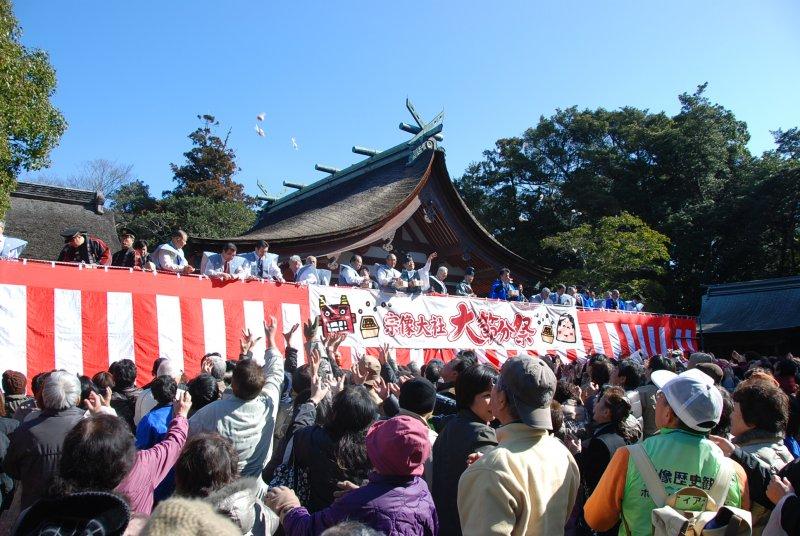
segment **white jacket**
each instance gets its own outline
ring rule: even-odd
[[[263,368],[266,378],[266,382],[259,396],[252,400],[246,401],[233,396],[212,402],[195,413],[189,421],[189,436],[202,432],[216,432],[230,440],[239,457],[239,467],[242,477],[259,476],[271,456],[273,435],[284,371],[284,359],[278,350],[271,348],[265,352],[265,364]]]

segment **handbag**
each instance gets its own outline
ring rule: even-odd
[[[294,437],[292,437],[287,445],[282,462],[276,469],[269,484],[270,488],[281,486],[287,487],[293,490],[302,505],[308,505],[310,498],[310,489],[307,469],[297,467],[294,454],[293,443]]]

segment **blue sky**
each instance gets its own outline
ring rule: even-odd
[[[727,107],[750,126],[752,151],[759,153],[772,147],[770,130],[800,125],[800,2],[790,0],[765,2],[674,0],[667,2],[602,1],[502,2],[453,1],[353,2],[297,2],[181,0],[132,2],[17,0],[14,5],[26,45],[49,51],[59,80],[54,101],[70,123],[46,173],[65,176],[74,173],[82,162],[100,157],[134,165],[134,173],[157,193],[172,187],[169,163],[182,163],[182,153],[190,148],[187,135],[199,125],[196,114],[213,113],[227,130],[241,169],[237,178],[254,195],[258,178],[275,195],[285,193],[281,180],[309,183],[325,176],[313,170],[315,162],[342,168],[362,158],[349,151],[354,144],[385,150],[409,137],[396,124],[412,121],[403,104],[408,95],[426,120],[445,110],[444,135],[450,173],[455,178],[499,138],[515,135],[561,107],[616,108],[627,105],[674,113],[678,110],[677,95],[707,81],[709,97]],[[256,114],[266,112],[265,139],[255,135]],[[296,138],[300,150],[293,150],[290,138]]]

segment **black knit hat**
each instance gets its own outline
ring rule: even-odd
[[[400,407],[406,410],[422,415],[432,412],[434,408],[436,400],[436,390],[433,384],[428,380],[424,378],[415,378],[404,382],[400,389],[399,402]]]
[[[126,502],[118,494],[107,492],[86,491],[67,495],[63,497],[39,500],[21,515],[13,532],[14,536],[46,534],[71,535],[85,534],[109,536],[123,534],[130,520],[131,512]]]

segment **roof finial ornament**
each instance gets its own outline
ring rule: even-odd
[[[424,130],[431,129],[441,122],[443,118],[443,112],[436,116],[431,122],[427,123],[423,120],[417,111],[413,103],[407,97],[406,102],[406,106],[417,124],[413,125],[402,122],[399,125],[399,129],[409,133],[417,135]],[[431,133],[436,141],[443,141],[443,136],[441,133],[441,129],[437,129],[437,131]]]

